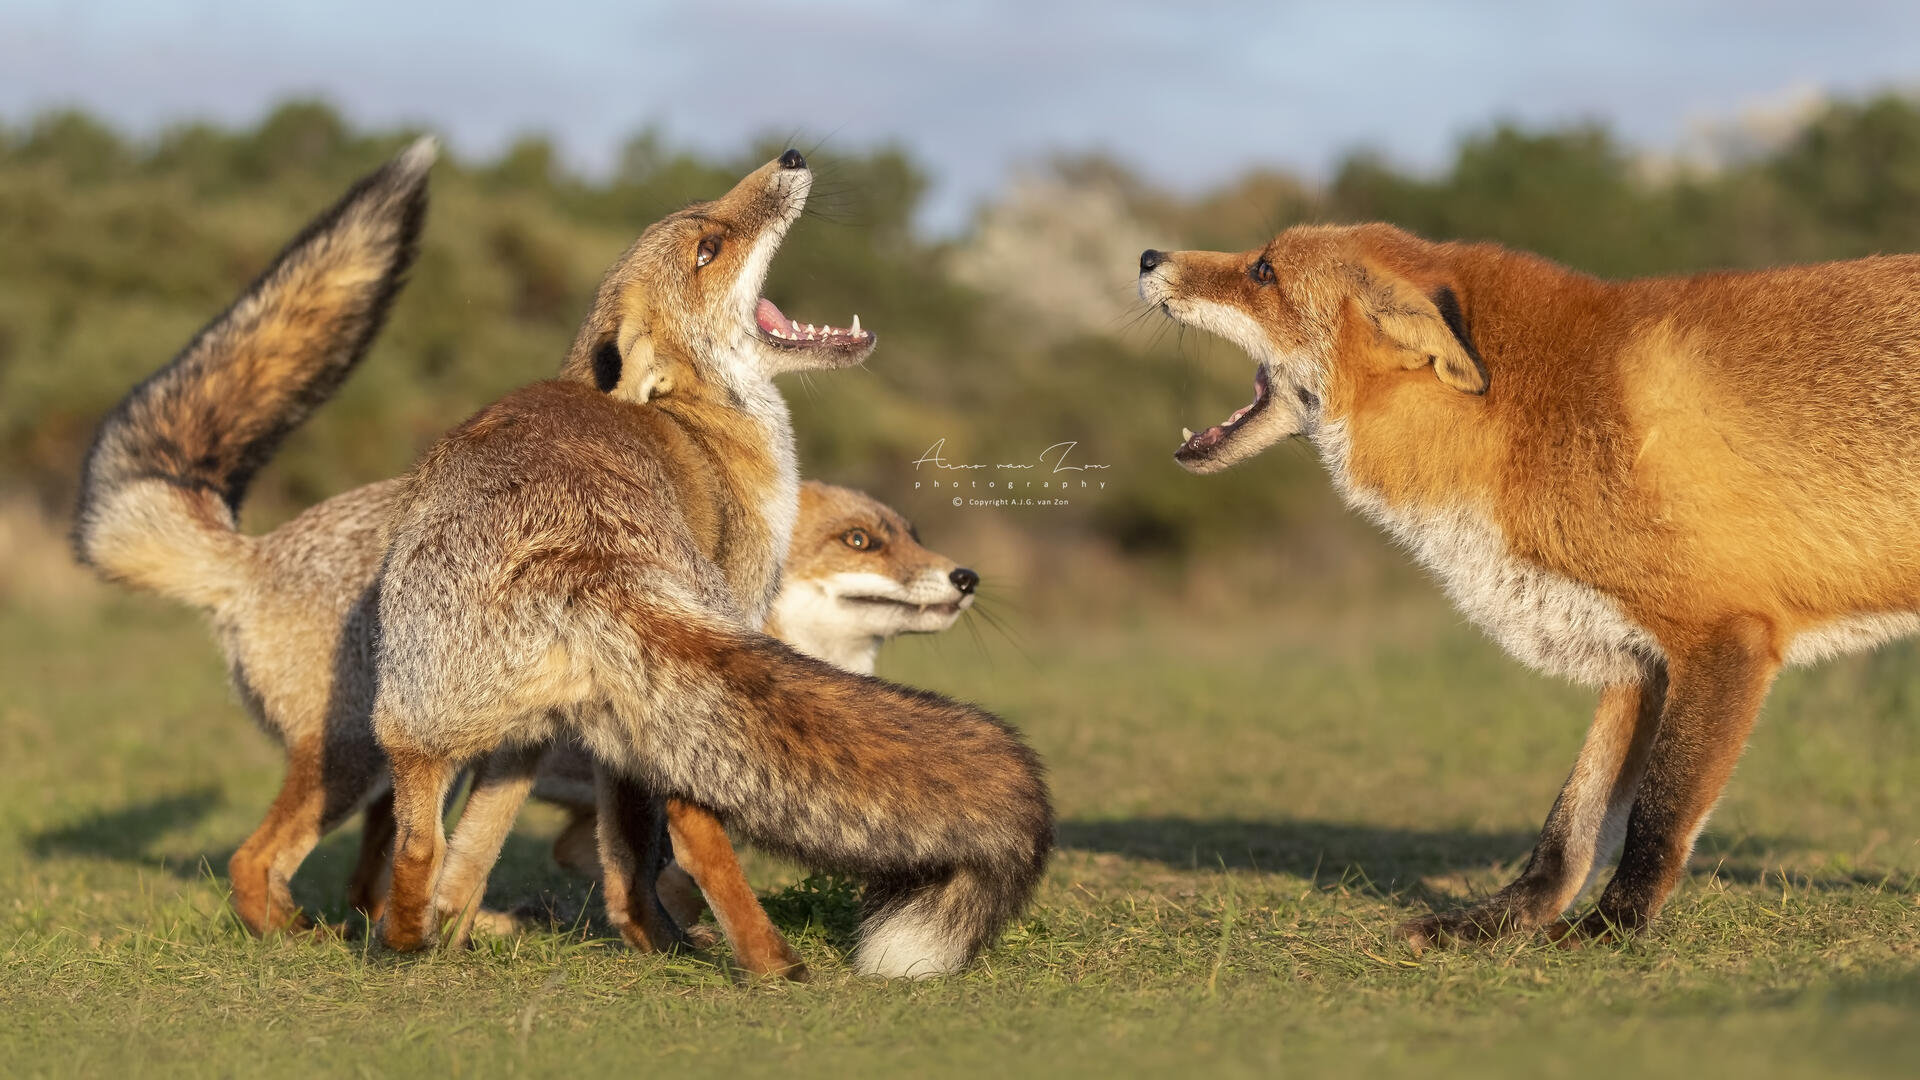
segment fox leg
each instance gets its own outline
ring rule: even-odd
[[[547,749],[543,744],[500,748],[475,766],[472,787],[450,843],[436,889],[435,903],[439,919],[456,919],[446,939],[449,945],[465,946],[477,919],[484,918],[494,932],[512,929],[512,917],[493,912],[481,913],[481,903],[489,874],[533,784],[539,761]]]
[[[656,894],[661,905],[696,948],[708,948],[720,942],[720,934],[699,922],[707,904],[690,875],[670,858],[656,879]],[[553,858],[563,869],[596,881],[602,879],[597,838],[597,815],[592,808],[574,807],[566,825],[556,839],[553,848]]]
[[[1527,865],[1516,879],[1484,901],[1459,910],[1433,914],[1404,923],[1397,932],[1418,949],[1453,940],[1480,940],[1533,931],[1554,919],[1578,897],[1618,842],[1646,768],[1666,693],[1666,666],[1655,663],[1641,682],[1604,688],[1593,721],[1573,769],[1547,819]]]
[[[387,947],[399,951],[415,951],[432,945],[436,928],[433,900],[445,846],[441,817],[446,795],[456,773],[452,763],[438,757],[397,746],[387,747],[392,770],[394,815],[396,834],[392,863],[392,877],[386,910],[380,924],[380,935]]]
[[[1625,846],[1618,868],[1592,912],[1571,930],[1587,937],[1635,931],[1653,919],[1675,887],[1697,838],[1743,750],[1781,659],[1773,628],[1759,619],[1739,618],[1719,628],[1690,650],[1671,654],[1671,684],[1646,771],[1626,823]]]
[[[228,866],[235,912],[249,931],[258,937],[281,930],[308,931],[314,925],[292,902],[290,879],[331,823],[326,821],[329,801],[324,765],[325,757],[319,739],[290,748],[287,772],[281,788],[263,821],[231,858]]]
[[[597,816],[592,808],[575,806],[572,810],[568,821],[554,842],[552,856],[559,866],[582,877],[597,880],[602,876],[596,837]],[[695,945],[704,948],[717,942],[717,937],[702,941],[698,922],[706,907],[706,903],[692,877],[675,862],[670,859],[660,873],[655,886],[659,900],[669,915],[692,938]]]
[[[392,846],[395,835],[392,795],[390,791],[369,804],[364,812],[360,851],[355,869],[349,883],[347,896],[350,907],[361,912],[371,922],[377,922],[383,914],[390,880]]]
[[[662,906],[699,946],[708,947],[718,942],[711,931],[697,925],[708,904],[698,884],[678,860],[680,843],[675,839],[675,860],[670,860],[662,870],[656,882],[656,887]]]
[[[654,884],[669,852],[660,801],[640,785],[614,773],[596,761],[595,774],[597,833],[607,917],[630,945],[641,951],[665,951],[686,941],[676,924],[660,906]]]
[[[799,955],[773,926],[746,879],[723,825],[709,811],[680,799],[668,799],[666,812],[675,860],[701,889],[742,967],[756,975],[780,975],[795,981],[805,981],[809,975]]]
[[[559,866],[580,876],[595,880],[601,876],[597,836],[597,816],[591,808],[572,807],[568,821],[554,842],[552,856]]]

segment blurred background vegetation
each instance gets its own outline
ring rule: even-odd
[[[1435,239],[1490,239],[1534,250],[1601,276],[1656,274],[1920,250],[1920,105],[1892,95],[1823,105],[1776,139],[1709,163],[1640,154],[1595,125],[1538,131],[1498,125],[1463,140],[1449,169],[1420,176],[1356,153],[1325,184],[1267,171],[1192,197],[1154,189],[1113,159],[1066,158],[1029,169],[955,237],[926,238],[911,226],[929,178],[898,148],[805,147],[821,178],[811,210],[778,258],[766,292],[799,320],[843,323],[857,311],[882,342],[866,369],[789,383],[806,472],[873,491],[918,519],[931,540],[1043,599],[1049,582],[1125,580],[1241,599],[1331,576],[1404,572],[1335,505],[1308,451],[1283,449],[1217,478],[1193,479],[1170,461],[1180,426],[1211,422],[1245,400],[1250,366],[1234,347],[1177,332],[1133,299],[1134,262],[1143,246],[1245,248],[1298,221],[1388,220]],[[411,134],[355,131],[324,103],[290,102],[247,131],[193,124],[136,142],[81,113],[61,112],[0,128],[0,497],[56,523],[70,508],[79,458],[100,415],[227,304],[305,220]],[[422,258],[380,344],[343,393],[292,440],[256,489],[248,524],[261,528],[324,496],[401,471],[429,440],[495,394],[554,370],[600,272],[641,227],[683,202],[716,194],[780,146],[770,140],[728,160],[700,157],[643,132],[628,143],[613,176],[589,180],[563,170],[550,143],[528,137],[491,162],[449,156],[438,169]],[[955,509],[911,464],[939,437],[952,461],[1027,462],[1049,444],[1076,439],[1078,462],[1107,464],[1105,491],[1075,492],[1067,509]],[[1074,589],[1075,602],[1099,602],[1100,589]]]

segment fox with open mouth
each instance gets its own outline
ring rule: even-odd
[[[1216,473],[1296,434],[1312,440],[1343,499],[1386,529],[1438,578],[1457,605],[1514,656],[1537,669],[1601,687],[1600,704],[1583,749],[1519,878],[1482,903],[1409,921],[1401,931],[1415,946],[1533,931],[1560,917],[1619,850],[1618,867],[1589,915],[1555,935],[1623,934],[1652,921],[1674,888],[1779,668],[1857,650],[1920,628],[1920,256],[1905,255],[1776,270],[1606,282],[1494,244],[1435,243],[1380,225],[1294,227],[1251,252],[1145,251],[1138,262],[1141,298],[1175,320],[1234,341],[1257,361],[1254,401],[1214,426],[1184,433],[1175,458],[1193,473]]]
[[[378,919],[387,907],[388,846],[395,837],[388,763],[371,725],[380,566],[406,479],[371,484],[326,500],[264,537],[239,533],[235,522],[250,479],[288,432],[337,389],[365,354],[414,259],[435,147],[424,139],[358,184],[304,230],[241,297],[104,421],[85,465],[75,539],[78,556],[110,579],[176,597],[210,612],[243,704],[286,747],[287,771],[278,798],[229,864],[235,914],[255,934],[312,928],[292,901],[290,879],[320,838],[364,807],[368,824],[349,894],[353,905]],[[756,294],[774,248],[803,203],[810,175],[796,152],[754,173],[726,198],[688,208],[649,231],[610,274],[559,383],[529,393],[575,392],[649,413],[642,421],[680,469],[657,490],[666,512],[635,527],[681,541],[686,559],[723,566],[725,607],[760,618],[811,654],[868,673],[880,641],[892,633],[943,629],[971,600],[978,576],[920,547],[903,519],[858,493],[796,481],[784,406],[766,376],[794,366],[840,366],[860,360],[875,341],[868,330],[802,325]],[[873,916],[860,967],[889,974],[928,975],[960,966],[1024,900],[1045,861],[1052,821],[1037,764],[1013,736],[979,711],[873,682],[833,686],[849,715],[892,709],[901,739],[925,733],[932,742],[910,766],[873,773],[879,803],[919,780],[959,787],[895,821],[894,843],[921,841],[910,856],[839,859],[884,878],[869,894]],[[804,976],[804,965],[771,925],[747,885],[719,820],[695,802],[667,804],[677,847],[748,971]],[[660,918],[649,868],[617,839],[607,848],[610,913],[628,941],[649,948],[679,940],[679,928]],[[473,915],[450,900],[483,886],[489,859],[474,859],[473,838],[511,821],[516,787],[495,768],[463,816],[462,872],[436,893],[436,912]],[[807,559],[809,593],[775,619],[782,558]],[[1003,783],[968,803],[968,777],[939,772],[987,754]],[[615,820],[640,834],[659,800],[621,786]],[[982,867],[995,828],[941,826],[937,814],[960,811],[994,818],[1007,860]],[[555,501],[523,505],[538,526],[554,525],[570,481],[533,489]],[[823,718],[812,749],[857,758],[864,746],[846,747]],[[975,752],[943,746],[950,715]],[[617,461],[582,486],[618,484],[625,462]],[[820,549],[830,541],[854,557],[843,568]],[[938,837],[975,832],[959,852]]]
[[[724,826],[805,866],[863,877],[866,912],[855,967],[873,975],[924,977],[955,971],[971,960],[1032,895],[1052,844],[1052,812],[1038,759],[1003,722],[973,707],[843,670],[799,652],[760,630],[775,602],[800,500],[790,418],[772,377],[785,371],[842,369],[866,357],[874,337],[856,328],[798,327],[759,293],[771,259],[805,202],[813,174],[791,149],[712,202],[687,207],[650,227],[607,275],[559,378],[510,393],[440,439],[403,484],[388,525],[388,549],[375,591],[373,728],[391,763],[396,837],[382,939],[404,951],[432,944],[443,911],[469,910],[551,743],[576,740],[593,756],[604,894],[612,920],[636,946],[659,947],[682,939],[654,896],[666,846],[711,900],[709,870],[738,878]],[[442,836],[441,805],[462,763],[475,761],[475,784],[451,845]]]

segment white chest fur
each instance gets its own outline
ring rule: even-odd
[[[1457,607],[1511,654],[1540,671],[1596,686],[1635,680],[1662,651],[1651,635],[1628,619],[1617,602],[1589,586],[1515,557],[1498,527],[1482,512],[1470,506],[1404,509],[1390,506],[1376,493],[1353,483],[1347,468],[1349,441],[1344,422],[1322,423],[1312,434],[1336,487],[1347,503],[1380,525],[1438,580]]]

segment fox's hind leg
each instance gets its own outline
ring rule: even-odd
[[[1453,941],[1474,941],[1536,930],[1555,918],[1575,900],[1619,840],[1646,767],[1666,693],[1665,667],[1655,664],[1641,682],[1604,689],[1594,719],[1573,770],[1549,814],[1532,855],[1519,877],[1484,901],[1460,910],[1436,913],[1404,923],[1397,931],[1417,949]]]
[[[534,782],[535,773],[547,746],[543,744],[498,749],[475,766],[472,787],[453,835],[436,889],[436,906],[440,919],[455,919],[447,938],[448,945],[461,946],[466,943],[477,920],[483,920],[496,933],[513,929],[512,917],[499,912],[482,912],[481,903],[490,872]]]
[[[452,763],[439,757],[396,746],[387,747],[393,776],[393,806],[396,832],[391,885],[380,932],[384,944],[398,951],[415,951],[433,944],[435,929],[434,892],[446,844],[441,819],[445,797],[456,772]]]
[[[320,838],[350,812],[364,794],[356,770],[337,770],[329,777],[323,739],[314,739],[290,747],[286,777],[264,820],[234,854],[228,864],[234,910],[249,931],[258,936],[284,930],[302,932],[314,929],[314,923],[293,904],[290,880]]]
[[[605,903],[609,919],[631,946],[642,951],[662,951],[682,945],[686,939],[659,903],[654,884],[667,857],[668,845],[661,801],[637,783],[616,774],[595,761],[597,828]]]
[[[754,975],[779,975],[795,981],[805,981],[809,975],[801,957],[771,923],[748,883],[723,824],[705,809],[679,799],[669,799],[665,806],[675,861],[699,886],[732,948],[737,963]]]

